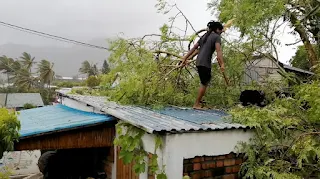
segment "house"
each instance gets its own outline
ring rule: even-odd
[[[80,77],[76,76],[72,77],[66,77],[58,75],[55,75],[55,79],[61,81],[80,81],[88,79],[85,77]]]
[[[36,108],[21,111],[18,117],[21,123],[20,137],[19,142],[14,144],[14,151],[41,151],[41,154],[35,159],[29,162],[31,166],[36,160],[43,161],[38,163],[39,167],[38,172],[44,164],[43,160],[39,160],[40,155],[45,155],[49,152],[54,152],[54,162],[49,164],[49,175],[56,174],[63,176],[71,175],[77,177],[97,177],[94,175],[107,175],[108,178],[111,178],[111,165],[113,162],[113,141],[115,134],[115,119],[111,116],[103,114],[98,114],[75,109],[60,104]],[[54,178],[61,178],[60,177],[52,177]]]
[[[282,76],[279,74],[279,70],[282,69],[287,72],[290,72],[295,74],[299,77],[303,79],[305,79],[309,77],[314,75],[314,73],[287,65],[280,62],[277,62],[268,58],[264,56],[254,56],[252,60],[251,61],[247,61],[244,66],[245,71],[244,72],[244,83],[247,84],[251,83],[253,81],[263,83],[267,78],[275,80],[281,80]]]
[[[142,138],[143,148],[148,154],[154,154],[156,142],[154,137],[159,136],[163,143],[162,147],[156,151],[158,158],[158,166],[165,171],[168,179],[181,179],[185,174],[193,178],[202,178],[219,177],[238,178],[238,173],[243,157],[235,155],[235,148],[239,142],[246,142],[252,137],[253,131],[246,126],[229,122],[223,119],[229,115],[221,111],[216,110],[200,111],[187,108],[170,107],[158,110],[147,109],[143,107],[131,106],[124,106],[111,102],[107,102],[107,98],[94,96],[71,95],[58,91],[61,104],[74,109],[101,114],[105,114],[114,117],[119,122],[125,122],[145,131],[145,133]],[[118,146],[114,146],[114,161],[112,165],[112,179],[125,179],[129,178],[136,179],[145,179],[154,178],[149,173],[150,168],[146,165],[146,170],[138,176],[134,173],[132,165],[124,165],[122,160],[118,157],[121,150]]]
[[[21,110],[24,106],[26,104],[31,104],[36,107],[43,107],[44,105],[42,98],[40,94],[41,93],[0,93],[0,107],[5,107],[10,109]]]

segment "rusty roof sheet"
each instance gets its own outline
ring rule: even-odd
[[[145,130],[150,133],[159,132],[183,132],[200,131],[215,130],[238,129],[247,129],[248,127],[243,125],[234,123],[230,123],[222,118],[229,115],[221,111],[215,110],[207,110],[205,111],[195,110],[188,108],[170,107],[159,110],[153,110],[142,107],[133,106],[129,106],[119,105],[114,102],[108,101],[106,97],[96,96],[87,96],[79,95],[63,94],[67,97],[83,103],[100,109],[100,111],[115,117],[121,120],[125,121]]]

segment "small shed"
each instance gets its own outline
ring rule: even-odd
[[[282,69],[287,72],[290,72],[295,74],[303,79],[305,79],[309,77],[314,75],[314,73],[309,71],[304,70],[294,67],[285,64],[280,62],[276,62],[276,61],[261,55],[257,55],[259,56],[254,56],[252,60],[246,62],[244,66],[244,73],[245,71],[244,78],[244,83],[247,84],[251,83],[253,81],[261,83],[264,83],[267,78],[270,78],[274,80],[281,80],[283,77],[279,74],[279,70]]]
[[[82,110],[85,109],[92,112],[108,114],[116,118],[120,121],[125,121],[147,132],[143,137],[143,146],[145,151],[152,154],[155,150],[155,135],[160,136],[164,145],[157,153],[159,166],[164,166],[164,171],[169,179],[179,179],[186,175],[195,178],[226,177],[231,179],[236,178],[242,162],[241,156],[235,156],[235,148],[239,142],[246,142],[251,138],[253,133],[248,127],[238,124],[228,122],[222,119],[228,115],[222,111],[216,110],[201,111],[188,108],[171,107],[159,110],[154,110],[133,106],[124,106],[111,102],[107,102],[107,99],[103,97],[92,96],[72,95],[59,92],[60,100],[63,105]],[[144,172],[137,177],[132,170],[132,165],[124,165],[122,160],[119,159],[119,148],[115,147],[115,172],[111,178],[124,179],[130,178],[135,179],[146,179],[155,177],[148,174],[148,167]]]
[[[58,174],[68,174],[68,176],[74,174],[78,176],[79,173],[83,174],[87,174],[91,176],[95,174],[98,167],[100,173],[104,172],[110,179],[113,165],[113,140],[115,136],[115,127],[114,129],[115,120],[112,116],[103,114],[98,114],[75,109],[59,104],[51,106],[47,106],[40,108],[35,108],[21,111],[17,118],[21,121],[20,139],[14,146],[14,151],[24,151],[41,150],[43,153],[47,151],[58,151],[53,164],[51,165],[53,169],[51,173]]]
[[[24,106],[26,103],[31,104],[37,107],[43,107],[44,105],[42,98],[40,94],[41,93],[0,93],[0,107],[4,107],[12,109],[19,110],[24,107]]]

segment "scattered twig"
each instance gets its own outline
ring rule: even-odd
[[[295,45],[301,42],[303,40],[299,40],[293,43],[285,44],[286,46],[290,46]]]
[[[190,26],[194,31],[195,32],[197,32],[190,21],[185,15],[179,8],[176,3],[175,5],[174,3],[173,7],[175,7],[181,14],[189,24]]]
[[[146,34],[148,35],[145,35],[140,39],[143,40],[145,39],[143,38],[155,36],[160,37],[162,36],[159,34]]]

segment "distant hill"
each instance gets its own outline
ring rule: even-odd
[[[29,53],[34,57],[35,57],[37,62],[43,59],[49,60],[54,63],[54,69],[57,75],[66,76],[74,76],[78,74],[78,71],[81,66],[81,64],[85,59],[93,63],[98,63],[99,68],[102,66],[103,60],[107,59],[109,55],[109,51],[98,49],[92,48],[75,45],[71,47],[61,47],[49,46],[37,47],[25,45],[17,44],[6,44],[4,45],[0,45],[0,56],[5,55],[14,59],[20,57],[23,52]],[[94,40],[87,42],[93,45],[104,46],[102,47],[107,47],[107,42],[103,39],[94,39]]]

